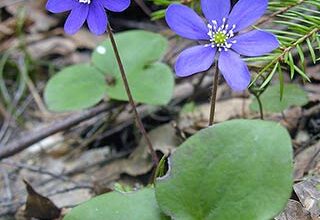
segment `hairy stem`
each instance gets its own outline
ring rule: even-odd
[[[215,116],[215,109],[216,105],[217,91],[219,75],[218,65],[217,60],[214,65],[214,75],[211,97],[211,106],[210,111],[209,126],[213,125]]]
[[[115,55],[119,68],[124,85],[129,101],[130,104],[133,110],[138,127],[142,135],[143,136],[148,147],[150,152],[155,166],[157,166],[159,160],[157,155],[148,136],[143,124],[136,107],[129,85],[126,75],[124,67],[121,60],[119,52],[117,46],[110,24],[107,25],[108,32]]]

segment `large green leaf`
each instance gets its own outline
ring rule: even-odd
[[[290,195],[292,183],[292,153],[291,140],[286,130],[278,123],[254,120],[233,120],[210,127],[197,133],[180,146],[170,159],[170,170],[167,175],[159,179],[156,184],[156,198],[161,209],[167,214],[178,220],[269,220],[283,209]]]
[[[64,69],[51,78],[48,83],[45,89],[44,95],[46,104],[47,104],[49,109],[53,111],[59,111],[57,112],[66,111],[79,110],[85,108],[90,107],[97,103],[104,97],[106,89],[104,75],[99,72],[96,68],[91,67],[88,65],[75,65]]]
[[[167,220],[170,218],[161,213],[156,202],[154,193],[154,189],[150,188],[146,188],[136,192],[126,193],[114,192],[105,194],[94,198],[78,206],[70,211],[64,219],[65,220],[129,220]]]
[[[120,54],[135,101],[148,104],[161,105],[167,104],[170,100],[173,94],[174,80],[173,74],[170,68],[166,65],[158,62],[164,54],[167,48],[168,41],[159,34],[138,30],[116,34],[115,37]],[[108,76],[110,82],[107,86],[108,96],[113,99],[122,100],[128,100],[127,96],[124,89],[121,77],[111,44],[110,40],[107,40],[97,47],[92,57],[92,64]]]
[[[261,96],[261,101],[263,105],[263,109],[268,112],[281,112],[288,108],[292,106],[300,106],[304,105],[308,103],[308,100],[307,93],[303,90],[297,85],[293,84],[284,84],[284,90],[282,100],[280,98],[280,88],[279,84],[278,84],[268,87],[267,89]],[[254,100],[250,106],[251,109],[255,111],[259,111],[259,107],[256,99],[254,97]]]

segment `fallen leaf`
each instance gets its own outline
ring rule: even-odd
[[[294,174],[294,179],[300,179],[306,174],[315,169],[320,163],[320,142],[318,142],[318,143],[314,145],[307,148],[301,152],[295,157]]]
[[[37,58],[42,58],[42,57],[54,54],[65,55],[69,54],[73,52],[77,49],[75,44],[72,40],[61,37],[52,37],[45,39],[34,43],[29,45],[27,48],[28,52],[36,59]]]
[[[289,200],[289,201],[286,207],[282,213],[274,219],[277,220],[312,220],[312,219],[309,212],[303,208],[303,206],[297,201],[293,200]]]
[[[41,195],[33,189],[33,188],[25,179],[24,181],[28,193],[27,200],[25,210],[25,216],[28,217],[32,218],[32,217],[40,219],[54,219],[59,217],[61,213],[61,210],[49,199]]]
[[[320,185],[320,179],[316,178],[317,177],[313,177],[306,180],[296,184],[293,187],[295,192],[298,197],[304,208],[310,212],[312,217],[317,219],[320,215],[320,193],[319,189]]]
[[[215,113],[215,122],[222,122],[234,118],[240,118],[244,115],[248,115],[249,109],[250,99],[236,98],[231,99],[217,102]],[[179,129],[189,134],[193,134],[199,130],[203,128],[208,126],[208,123],[211,105],[209,104],[204,104],[195,108],[194,112],[188,113],[182,113],[179,118],[178,125]]]
[[[106,165],[93,174],[94,182],[99,182],[103,181],[106,182],[110,182],[119,178],[121,174],[127,174],[131,176],[135,176],[142,175],[148,173],[152,169],[153,165],[148,149],[143,138],[142,138],[138,146],[131,154],[129,158],[117,160],[111,163]],[[176,147],[180,145],[182,141],[176,134],[174,127],[170,124],[166,124],[156,128],[148,133],[150,139],[153,144],[154,149],[166,155],[172,152]]]

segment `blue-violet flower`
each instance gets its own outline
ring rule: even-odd
[[[64,29],[66,33],[70,34],[74,34],[83,26],[86,21],[91,32],[98,35],[105,33],[107,26],[107,17],[105,9],[115,12],[119,12],[123,11],[128,8],[130,4],[130,0],[48,0],[46,7],[49,12],[55,13],[59,13],[69,11],[71,11],[65,23]]]
[[[218,67],[225,79],[228,85],[235,91],[241,91],[247,88],[251,79],[248,68],[244,61],[240,58],[240,55],[249,56],[259,56],[271,52],[279,46],[279,42],[273,34],[258,30],[250,31],[246,33],[239,34],[239,31],[243,30],[253,24],[265,13],[268,4],[268,0],[239,0],[230,12],[231,7],[230,0],[201,0],[201,5],[202,11],[206,19],[206,22],[191,9],[186,6],[175,4],[170,5],[166,12],[166,20],[170,28],[179,35],[185,38],[199,41],[201,45],[195,46],[184,50],[178,57],[175,66],[176,76],[185,77],[200,72],[208,70],[213,65],[216,55],[218,55]]]

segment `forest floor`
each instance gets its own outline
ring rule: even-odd
[[[94,107],[80,112],[64,113],[55,113],[48,111],[43,99],[43,88],[52,74],[64,66],[90,61],[90,52],[108,36],[94,36],[84,29],[72,36],[66,35],[63,30],[64,14],[54,15],[45,12],[45,0],[27,1],[1,0],[0,5],[0,68],[7,71],[0,79],[0,86],[6,85],[12,98],[10,105],[0,102],[0,214],[0,219],[28,219],[39,206],[43,206],[49,198],[52,202],[43,211],[49,220],[54,207],[62,208],[64,213],[74,206],[95,196],[113,190],[116,184],[139,188],[149,183],[152,173],[152,163],[146,147],[134,123],[131,107],[125,102],[100,103]],[[294,183],[292,196],[284,212],[275,219],[282,220],[298,220],[317,219],[320,214],[320,190],[320,63],[306,67],[312,82],[307,84],[298,79],[293,80],[307,93],[308,103],[303,106],[293,106],[281,113],[266,113],[265,119],[279,122],[287,128],[292,138],[295,158],[294,173]],[[138,109],[155,148],[159,156],[168,155],[188,137],[208,125],[209,99],[212,81],[212,74],[196,74],[188,79],[177,79],[172,100],[168,105],[159,107],[144,105],[139,105]],[[170,47],[163,61],[173,66],[176,55],[191,42],[181,40],[178,48],[176,41],[163,20],[152,22],[148,16],[148,10],[154,10],[155,5],[147,5],[144,11],[134,2],[125,13],[108,15],[115,32],[132,29],[142,29],[160,33],[169,39]],[[249,92],[233,93],[221,77],[219,84],[216,117],[216,123],[237,118],[259,119],[259,113],[251,110],[250,105],[253,99]],[[27,72],[28,77],[21,79],[22,71]]]

